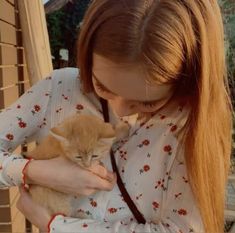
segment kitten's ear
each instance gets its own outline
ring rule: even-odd
[[[102,128],[101,137],[104,138],[108,138],[115,137],[116,133],[115,135],[115,131],[113,127],[110,123],[104,123]]]
[[[63,134],[62,130],[58,127],[55,127],[53,128],[49,131],[50,135],[51,135],[59,141],[64,144],[68,143],[68,141],[63,135]]]

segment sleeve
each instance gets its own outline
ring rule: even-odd
[[[41,80],[33,86],[27,91],[14,103],[9,107],[3,110],[0,114],[0,188],[4,188],[14,186],[18,186],[23,183],[23,170],[29,160],[28,159],[24,159],[22,155],[13,154],[13,151],[22,143],[30,141],[30,137],[39,130],[42,126],[46,124],[45,119],[45,115],[49,101],[50,97],[51,85],[51,77]]]
[[[68,217],[60,215],[55,216],[49,223],[48,230],[51,233],[74,232],[85,233],[92,232],[96,233],[100,232],[105,233],[124,233],[128,232],[133,233],[150,233],[154,232],[163,233],[176,233],[205,232],[199,211],[188,181],[184,160],[174,159],[172,165],[170,165],[169,172],[166,172],[166,176],[162,179],[160,183],[156,183],[164,190],[161,218],[158,220],[149,219],[146,224],[139,224],[133,221],[128,221],[124,218],[117,221],[110,222],[93,220],[91,219],[80,219]],[[151,204],[153,208],[158,208],[160,205],[156,202],[152,202]]]

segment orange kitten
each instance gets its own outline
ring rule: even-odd
[[[114,128],[110,123],[105,123],[98,117],[91,115],[86,115],[76,114],[66,119],[56,127],[52,128],[49,135],[43,139],[39,146],[36,147],[33,151],[29,152],[27,156],[32,158],[41,160],[55,158],[53,157],[63,156],[77,164],[88,169],[92,164],[96,163],[109,154],[110,149],[115,139],[119,139],[128,135],[129,128],[127,124],[120,124]],[[74,215],[70,203],[73,196],[68,194],[63,193],[44,187],[37,185],[30,185],[30,189],[29,191],[34,201],[47,208],[50,212],[52,214],[60,212],[72,217],[78,217],[82,218],[83,216]]]

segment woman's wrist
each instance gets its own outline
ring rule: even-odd
[[[24,178],[23,179],[25,184],[38,184],[42,183],[39,181],[43,179],[40,179],[40,174],[42,174],[43,166],[43,161],[41,160],[35,160],[31,159],[26,165],[24,169],[23,170],[23,174]]]
[[[26,188],[27,184],[33,183],[32,182],[28,177],[26,170],[27,170],[29,165],[32,161],[33,159],[31,158],[29,159],[28,159],[27,163],[25,165],[22,170],[22,178],[23,182],[22,180],[23,184],[23,188]]]

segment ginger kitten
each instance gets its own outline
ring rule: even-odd
[[[57,126],[51,129],[49,135],[43,139],[41,143],[32,151],[28,153],[27,157],[43,160],[52,158],[62,156],[87,169],[93,164],[98,162],[106,156],[109,155],[109,152],[114,140],[118,140],[128,135],[129,127],[127,124],[121,123],[115,127],[108,123],[103,122],[100,118],[92,115],[86,115],[76,114],[70,117],[69,117]],[[74,214],[72,210],[72,206],[70,205],[71,199],[74,195],[65,194],[49,188],[36,185],[30,185],[30,189],[29,191],[34,201],[47,208],[52,215],[59,212],[72,217],[78,217],[82,218],[81,213],[79,216]]]

